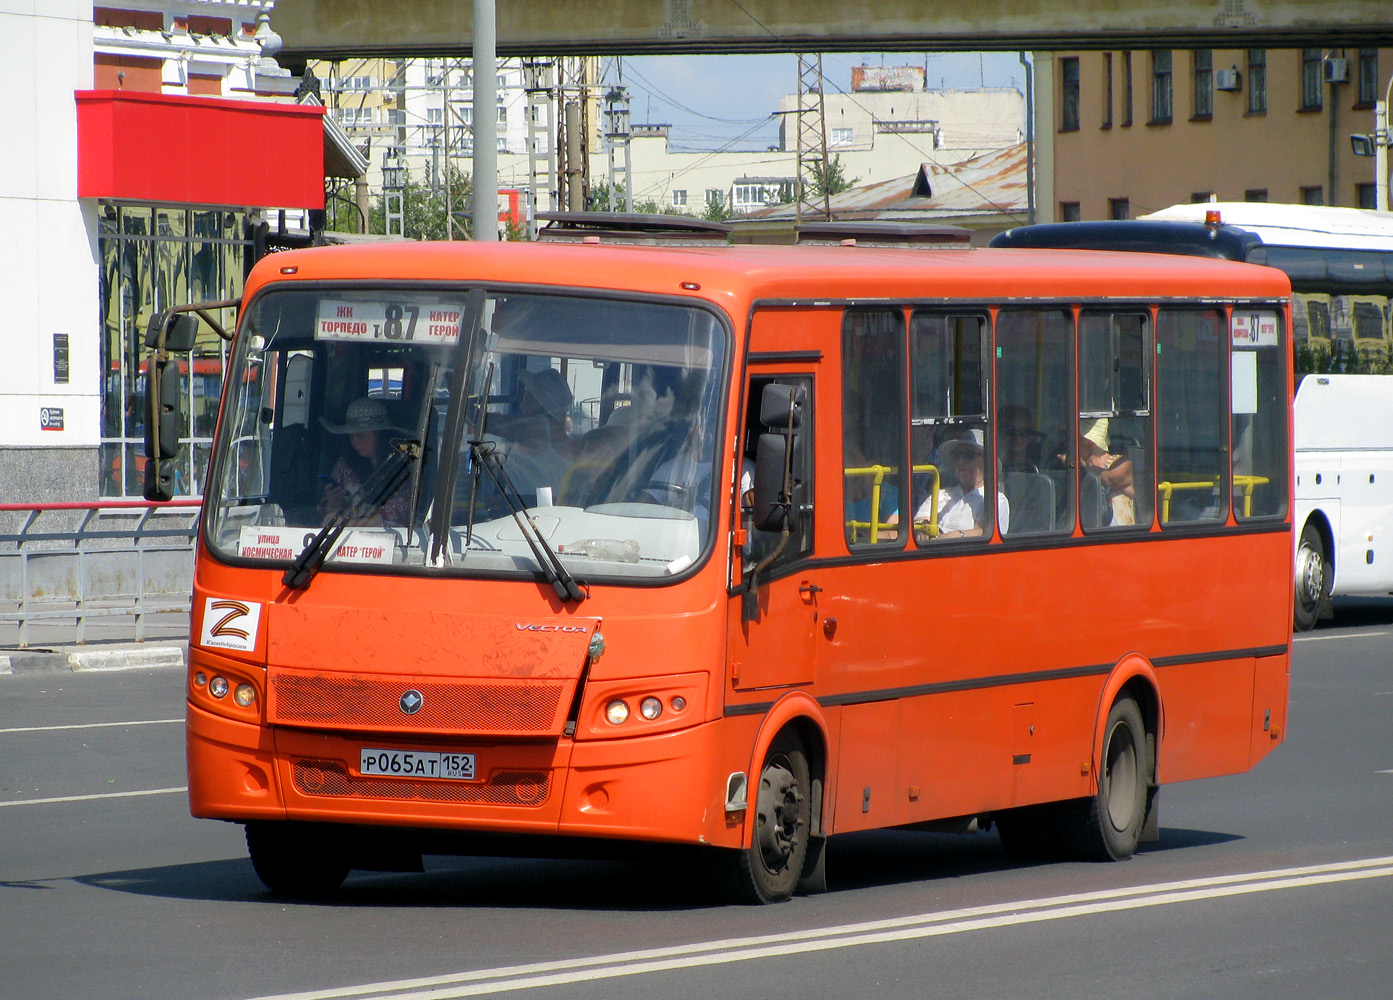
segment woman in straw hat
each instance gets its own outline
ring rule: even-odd
[[[1110,452],[1109,419],[1102,417],[1084,421],[1080,427],[1079,462],[1084,474],[1095,474],[1107,490],[1111,514],[1110,525],[1130,525],[1136,522],[1132,463],[1125,457]]]
[[[390,432],[405,433],[391,423],[385,405],[377,399],[361,398],[348,405],[342,425],[320,417],[321,423],[328,432],[345,437],[341,454],[330,473],[330,479],[319,505],[319,511],[326,519],[344,506],[352,496],[390,456]],[[406,524],[410,515],[409,493],[400,487],[379,509],[379,518],[383,523]]]

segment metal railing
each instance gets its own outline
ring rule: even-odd
[[[86,643],[91,637],[89,625],[100,626],[98,638],[147,638],[147,619],[156,615],[187,627],[192,581],[194,542],[198,525],[199,500],[179,500],[163,504],[112,500],[88,503],[0,504],[0,645],[30,647],[38,625],[46,641]]]

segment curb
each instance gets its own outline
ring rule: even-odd
[[[26,673],[57,672],[90,672],[134,669],[183,667],[186,660],[186,647],[182,645],[136,645],[116,648],[100,648],[86,649],[70,647],[39,650],[11,650],[0,654],[0,675]]]

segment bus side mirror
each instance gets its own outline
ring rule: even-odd
[[[147,328],[145,346],[152,349],[159,348],[173,352],[187,352],[193,348],[198,328],[198,319],[194,314],[187,312],[172,313],[167,311],[156,314],[151,320]]]
[[[765,426],[774,430],[788,430],[795,429],[801,425],[803,407],[805,402],[802,387],[778,383],[771,383],[764,386],[761,397],[760,422]]]
[[[789,456],[788,443],[784,434],[764,433],[758,437],[754,472],[752,522],[756,529],[767,532],[782,531],[789,519],[792,508],[791,499],[784,494],[785,477]]]

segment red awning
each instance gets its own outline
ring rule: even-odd
[[[76,91],[78,130],[78,196],[235,207],[324,208],[323,107],[126,91]]]

